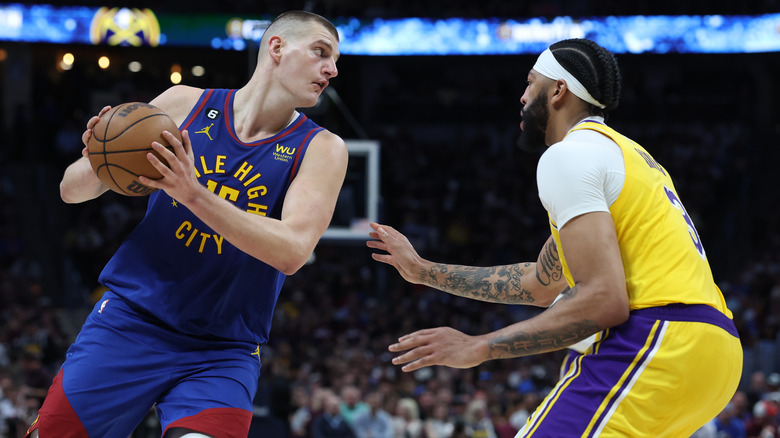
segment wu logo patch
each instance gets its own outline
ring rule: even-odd
[[[285,146],[277,143],[275,149],[273,153],[274,159],[279,161],[288,162],[292,159],[295,154],[297,148]]]
[[[207,108],[206,111],[206,117],[211,120],[215,120],[218,119],[221,113],[219,110],[212,108]]]

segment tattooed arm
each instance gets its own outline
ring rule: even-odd
[[[595,212],[582,215],[568,222],[561,230],[561,240],[566,249],[568,264],[576,283],[574,287],[565,291],[562,299],[537,316],[484,335],[470,336],[448,327],[421,330],[401,337],[398,342],[389,347],[389,351],[403,353],[393,359],[394,364],[406,364],[401,370],[408,372],[431,365],[442,365],[459,368],[469,368],[491,359],[519,357],[557,350],[567,347],[599,331],[621,324],[628,318],[629,305],[621,256],[611,216],[605,212]]]
[[[526,304],[545,307],[549,306],[566,285],[556,245],[551,235],[546,242],[535,263],[530,262],[488,267],[479,267],[434,263],[419,256],[405,236],[390,226],[372,223],[370,237],[378,239],[366,242],[369,247],[385,251],[389,254],[371,254],[375,260],[394,266],[406,281],[417,284],[423,284],[459,296],[483,301],[510,304]]]

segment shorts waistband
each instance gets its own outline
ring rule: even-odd
[[[733,320],[718,310],[710,306],[703,304],[679,304],[675,303],[664,306],[639,309],[631,312],[632,315],[648,317],[664,320],[708,323],[722,328],[732,335],[738,338],[738,333]]]

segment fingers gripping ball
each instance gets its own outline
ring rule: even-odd
[[[103,115],[95,126],[88,142],[88,155],[91,166],[101,181],[113,191],[128,196],[145,196],[157,190],[142,184],[138,179],[139,175],[152,179],[160,179],[163,175],[147,160],[147,154],[151,152],[164,163],[167,162],[150,146],[155,140],[173,152],[173,148],[161,134],[165,129],[181,140],[181,135],[175,123],[165,112],[152,105],[139,102],[131,102],[116,106]]]

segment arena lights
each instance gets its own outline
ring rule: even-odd
[[[592,39],[615,53],[747,53],[780,51],[780,13],[753,16],[613,16],[580,18],[563,16],[554,18],[426,19],[422,18],[378,19],[337,18],[333,20],[341,35],[340,52],[346,55],[382,56],[425,55],[463,55],[538,54],[552,43],[561,39],[576,37]],[[45,5],[0,4],[0,40],[73,44],[140,46],[166,45],[171,46],[207,47],[219,50],[257,50],[257,43],[272,17],[238,17],[222,14],[173,14],[155,13],[149,9],[122,8],[60,7]]]
[[[59,70],[66,71],[71,70],[75,61],[75,57],[72,53],[68,52],[68,53],[63,54],[58,64]]]
[[[98,60],[98,64],[100,68],[105,70],[106,69],[110,66],[110,61],[109,57],[105,56],[101,56]]]
[[[180,64],[174,62],[171,66],[170,72],[171,70],[170,79],[171,83],[176,84],[174,85],[181,83],[182,79],[182,69]]]

